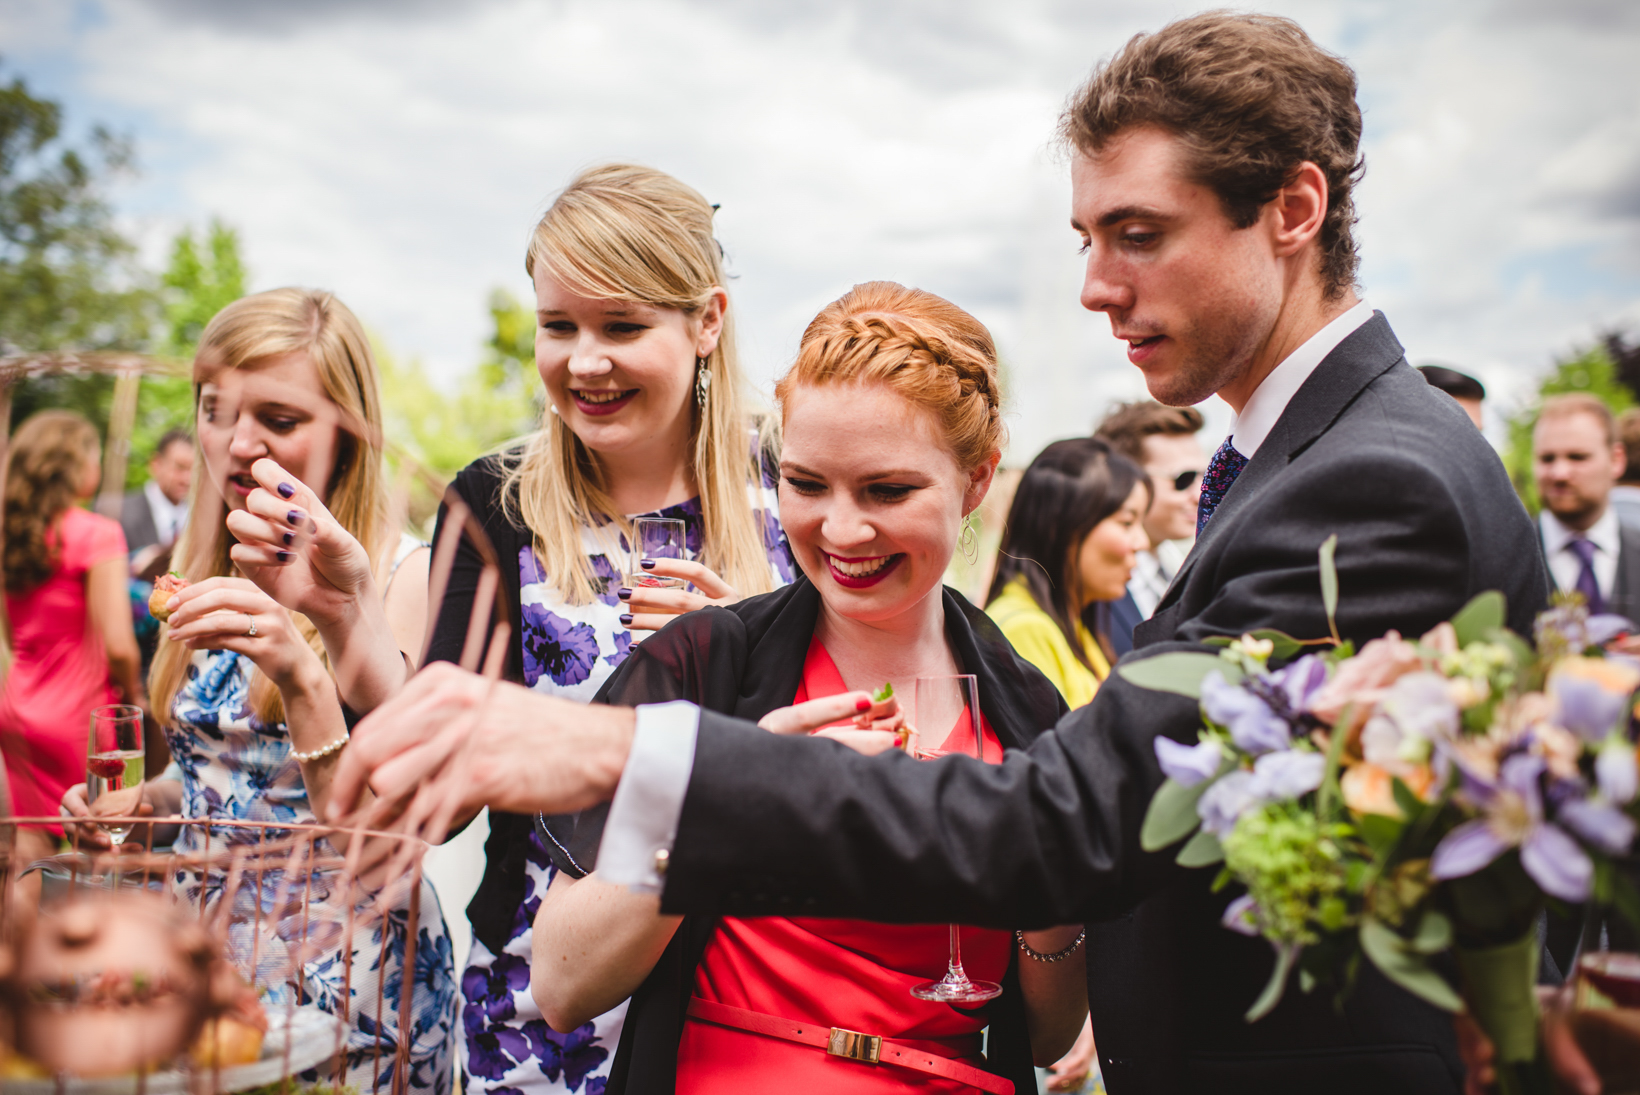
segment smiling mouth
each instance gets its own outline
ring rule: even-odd
[[[578,401],[594,406],[602,406],[611,404],[636,394],[637,388],[626,390],[591,391],[583,390],[572,390],[571,394]]]
[[[857,588],[873,584],[896,566],[904,557],[903,552],[881,556],[849,559],[822,552],[832,572],[833,577],[843,585]]]

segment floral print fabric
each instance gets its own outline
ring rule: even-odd
[[[461,983],[467,1095],[603,1095],[627,1007],[626,1002],[565,1035],[548,1028],[530,992],[531,925],[555,870],[532,827],[527,854],[525,900],[516,913],[504,953],[495,956],[476,938]],[[626,610],[617,595],[631,550],[615,524],[611,523],[583,529],[582,541],[593,570],[605,587],[589,605],[565,605],[552,589],[532,548],[520,550],[522,645],[526,684],[538,692],[589,702],[630,652],[633,636],[618,620]],[[772,476],[751,489],[754,515],[761,520],[765,548],[775,585],[784,587],[794,579],[794,564],[777,516],[778,501]],[[692,559],[701,552],[703,523],[698,498],[643,515],[684,520],[686,554]]]
[[[409,932],[408,894],[357,898],[353,937],[345,940],[349,900],[338,878],[314,871],[305,916],[279,871],[266,871],[258,883],[240,885],[229,918],[228,950],[242,968],[256,961],[256,983],[270,1007],[293,1001],[349,1016],[347,1081],[361,1092],[392,1091],[400,1039],[400,1003],[406,991],[405,962]],[[184,817],[299,823],[315,821],[285,726],[260,721],[249,705],[250,662],[232,651],[197,651],[174,703],[167,738],[183,784]],[[407,1091],[449,1095],[453,1086],[455,977],[453,953],[435,890],[424,879],[421,884],[411,997]],[[220,901],[224,880],[220,872],[178,872],[175,885],[190,900]],[[228,828],[209,831],[212,852],[259,842],[259,829]],[[202,827],[186,826],[175,850],[193,853],[206,851]],[[309,1083],[331,1079],[310,1072],[302,1077]]]

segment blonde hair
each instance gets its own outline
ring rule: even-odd
[[[3,559],[5,587],[15,593],[31,589],[46,581],[57,568],[61,545],[50,543],[47,533],[59,516],[77,502],[79,488],[89,466],[95,465],[100,444],[95,426],[83,416],[67,410],[44,410],[30,416],[18,429],[6,455]]]
[[[714,209],[698,192],[660,170],[617,163],[583,171],[555,200],[534,230],[524,265],[532,278],[549,275],[578,296],[646,304],[696,314],[725,283],[721,250],[711,231]],[[764,452],[766,424],[748,418],[735,346],[732,312],[726,310],[718,343],[703,365],[710,386],[705,412],[693,415],[691,467],[698,488],[704,528],[702,561],[745,595],[772,589],[761,509],[755,514],[747,492],[754,473],[753,450]],[[615,511],[601,462],[558,417],[549,413],[519,456],[503,460],[505,478],[500,502],[509,519],[529,529],[544,572],[566,603],[586,604],[601,591],[582,544],[581,529],[608,519],[627,532],[625,517]]]
[[[363,545],[378,568],[397,540],[389,530],[386,489],[381,463],[383,418],[378,373],[365,332],[354,314],[328,291],[284,287],[242,298],[220,310],[203,331],[193,367],[196,414],[205,377],[222,369],[253,368],[269,358],[304,352],[316,369],[326,394],[341,412],[342,419],[325,504],[340,524]],[[229,551],[235,541],[224,525],[228,506],[207,474],[194,475],[188,522],[177,544],[174,567],[193,583],[235,572]],[[169,721],[171,704],[186,675],[192,653],[181,644],[161,641],[149,676],[153,709],[162,721]],[[278,689],[258,672],[253,674],[250,701],[258,717],[269,724],[284,721]],[[299,630],[323,660],[325,651],[311,622],[293,612]]]
[[[784,407],[797,386],[879,383],[934,416],[950,451],[964,470],[973,470],[1006,444],[995,345],[987,328],[967,312],[937,295],[888,281],[862,283],[818,313],[803,334],[796,362],[776,385],[775,396]]]

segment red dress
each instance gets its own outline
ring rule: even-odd
[[[94,565],[127,554],[125,539],[119,523],[73,506],[64,512],[47,532],[48,542],[61,549],[57,568],[41,585],[22,592],[6,591],[14,659],[0,696],[0,747],[4,754],[13,806],[18,816],[57,816],[62,795],[69,786],[85,781],[90,712],[96,706],[119,702],[119,694],[110,681],[102,638],[93,630],[87,604],[87,574]]]
[[[979,1032],[989,1023],[984,1006],[967,1010],[910,996],[912,986],[942,977],[948,964],[948,925],[898,925],[839,919],[765,917],[722,919],[696,970],[694,994],[699,999],[808,1024],[821,1030],[837,1027],[907,1043],[925,1052],[979,1066]],[[685,1024],[679,1051],[676,1091],[681,1095],[720,1095],[725,1092],[777,1092],[805,1095],[846,1091],[853,1095],[903,1095],[907,1092],[974,1095],[976,1087],[951,1079],[885,1063],[874,1066],[832,1055],[817,1047],[691,1017]],[[1012,933],[974,928],[961,929],[963,965],[971,978],[1001,982],[1011,958]],[[811,643],[794,704],[848,691],[829,654],[817,639]],[[982,718],[985,759],[999,762],[1003,747]],[[967,725],[952,730],[951,747],[974,740]]]

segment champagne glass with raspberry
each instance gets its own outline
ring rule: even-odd
[[[93,708],[88,745],[87,778],[87,803],[93,806],[103,796],[141,785],[145,776],[142,708],[132,705],[115,704]],[[102,824],[117,852],[135,825],[131,823]]]

